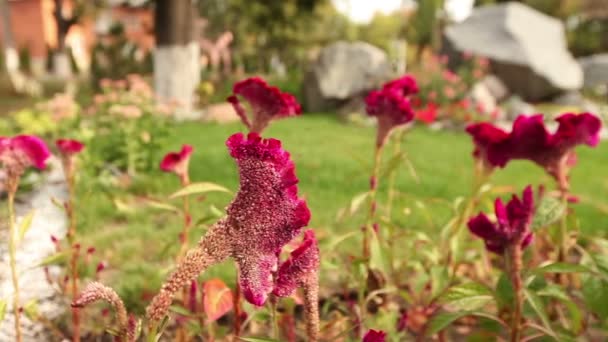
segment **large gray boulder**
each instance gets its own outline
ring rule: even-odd
[[[492,63],[492,70],[509,88],[513,92],[528,100],[540,100],[564,91],[580,89],[583,83],[582,69],[567,49],[563,24],[558,20],[519,3],[511,2],[502,4],[483,6],[475,10],[471,16],[463,22],[447,27],[445,31],[446,48],[450,52],[467,52],[489,58]]]
[[[385,52],[374,46],[364,42],[350,42],[338,41],[323,48],[314,62],[312,62],[306,74],[304,82],[304,103],[308,111],[323,111],[344,103],[353,98],[361,95],[374,88],[381,82],[391,76],[391,65]]]
[[[596,87],[600,85],[608,85],[608,53],[603,53],[581,58],[578,60],[583,70],[584,74],[584,86],[591,88]]]

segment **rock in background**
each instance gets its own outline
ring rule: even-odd
[[[560,21],[519,3],[512,2],[503,4],[483,6],[475,10],[471,16],[461,23],[448,26],[445,31],[445,48],[450,55],[460,55],[463,51],[491,59],[492,72],[500,78],[510,90],[527,100],[535,101],[544,99],[564,91],[580,89],[583,83],[582,69],[567,49],[564,26]]]
[[[316,59],[310,66],[305,76],[303,88],[304,104],[307,111],[323,111],[333,109],[353,98],[363,95],[391,76],[391,65],[385,52],[375,46],[362,42],[350,42],[338,41],[323,48]]]

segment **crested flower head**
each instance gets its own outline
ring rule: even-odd
[[[113,289],[98,282],[92,282],[87,285],[72,303],[71,306],[75,308],[82,308],[95,302],[102,301],[106,302],[112,306],[116,312],[120,327],[126,332],[128,324],[128,316],[123,302],[118,295]]]
[[[310,220],[310,212],[304,200],[298,198],[297,184],[298,180],[289,153],[282,148],[280,141],[273,139],[263,139],[256,133],[250,133],[246,138],[238,132],[226,140],[231,155],[239,166],[240,188],[234,200],[227,209],[227,235],[230,236],[231,252],[240,269],[240,285],[247,300],[256,305],[262,305],[274,287],[273,273],[278,269],[278,256],[283,246],[293,239]]]
[[[281,92],[277,87],[270,86],[262,79],[258,77],[252,77],[236,83],[233,88],[233,95],[228,98],[228,102],[232,104],[235,110],[243,122],[252,132],[261,133],[273,119],[291,116],[295,116],[301,114],[301,107],[293,95]],[[241,104],[238,96],[244,98],[249,104],[251,108],[251,121],[247,116],[245,108]]]
[[[56,145],[62,155],[66,156],[70,156],[79,153],[84,149],[85,145],[79,141],[78,140],[68,139],[59,139],[56,141]]]
[[[419,88],[415,78],[409,75],[405,75],[401,77],[388,82],[383,85],[383,89],[392,89],[396,90],[400,92],[402,96],[407,96],[419,93]]]
[[[573,148],[582,143],[594,148],[599,142],[599,135],[601,127],[601,121],[591,113],[576,114],[568,113],[562,115],[556,119],[559,125],[555,133],[548,132],[543,121],[543,115],[526,116],[522,115],[518,116],[513,125],[512,131],[508,133],[488,123],[481,123],[473,124],[467,127],[467,132],[472,135],[476,146],[474,154],[477,158],[482,158],[487,165],[494,167],[504,167],[510,160],[521,159],[531,160],[546,170],[562,184],[567,183],[567,170],[572,166]]]
[[[188,168],[190,157],[193,151],[193,147],[190,145],[183,145],[179,152],[171,152],[166,154],[160,164],[160,169],[165,172],[175,173],[177,175],[183,180],[187,178],[188,172]]]
[[[382,146],[393,128],[397,126],[406,124],[414,118],[414,112],[408,99],[403,94],[401,90],[395,87],[390,87],[377,90],[371,91],[365,99],[366,105],[366,110],[368,115],[377,117],[378,123],[377,142],[377,146]]]
[[[9,176],[9,180],[12,184],[9,187],[16,192],[17,180],[26,168],[32,166],[39,169],[44,169],[46,166],[46,162],[50,155],[49,150],[43,140],[36,136],[22,135],[10,138],[6,137],[0,137],[0,162],[5,168]]]
[[[281,265],[277,273],[277,277],[275,287],[273,292],[276,296],[283,297],[291,295],[298,286],[304,283],[310,275],[318,270],[320,260],[318,244],[313,230],[307,230],[304,235],[303,241],[298,248],[291,252],[290,258]]]
[[[383,331],[370,329],[364,336],[362,342],[385,342],[386,340],[386,333]]]
[[[496,223],[492,222],[485,214],[481,213],[477,216],[470,219],[468,223],[469,230],[475,235],[483,239],[488,250],[497,254],[503,254],[508,247],[517,244],[521,244],[522,248],[526,247],[532,242],[533,236],[530,226],[534,211],[534,204],[532,188],[529,185],[524,191],[521,201],[515,194],[505,207],[500,198],[496,199],[495,204],[495,209]]]

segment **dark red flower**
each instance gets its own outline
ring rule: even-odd
[[[231,254],[239,266],[240,274],[240,285],[247,300],[256,305],[263,305],[268,295],[274,289],[273,272],[278,268],[278,255],[285,245],[300,233],[300,229],[308,224],[310,217],[310,212],[304,200],[298,198],[297,179],[293,163],[288,152],[283,149],[279,140],[271,139],[263,139],[256,133],[250,133],[246,139],[240,132],[230,137],[226,142],[232,156],[239,166],[240,184],[239,191],[227,210],[227,222],[225,234],[229,236]]]
[[[235,110],[243,122],[252,132],[261,133],[273,119],[291,116],[295,116],[301,113],[301,107],[293,95],[281,92],[277,87],[270,86],[262,79],[258,77],[252,77],[236,83],[233,88],[233,95],[228,98],[228,102],[232,104]],[[249,104],[252,111],[250,121],[247,115],[244,107],[240,104],[238,96],[243,97]]]
[[[68,139],[59,139],[56,141],[56,145],[62,155],[69,156],[79,153],[84,149],[85,145],[79,141],[78,140]]]
[[[46,166],[46,162],[50,155],[49,150],[43,140],[36,136],[20,135],[11,138],[7,137],[0,137],[0,161],[6,168],[18,168],[22,170],[29,166],[33,166],[39,169],[44,169]]]
[[[505,207],[500,197],[495,202],[495,209],[496,221],[494,224],[485,214],[481,213],[468,221],[468,227],[473,234],[483,239],[488,250],[497,254],[503,254],[508,246],[520,243],[523,249],[532,242],[533,236],[530,226],[534,211],[534,204],[532,186],[525,187],[521,201],[515,194]]]
[[[383,331],[370,329],[364,336],[362,342],[385,342],[386,340],[386,333]]]
[[[298,248],[291,252],[290,258],[281,265],[277,273],[277,277],[273,294],[280,297],[285,297],[291,295],[296,288],[302,285],[313,272],[317,272],[320,260],[318,244],[313,230],[307,230],[304,235],[303,241]]]
[[[415,78],[409,75],[404,75],[404,76],[388,82],[383,85],[383,89],[391,89],[396,90],[400,92],[402,96],[407,96],[419,93],[419,88]]]
[[[165,172],[169,172],[174,173],[182,178],[187,177],[188,173],[188,168],[190,157],[193,151],[193,147],[190,145],[183,145],[181,150],[178,152],[173,152],[167,153],[163,159],[160,164],[160,169]]]
[[[366,105],[366,110],[368,115],[377,117],[378,122],[377,141],[377,146],[382,146],[393,128],[397,126],[406,124],[414,118],[414,113],[411,107],[409,100],[405,97],[397,90],[389,88],[387,89],[377,90],[371,91],[365,99]]]
[[[483,159],[490,166],[504,167],[510,160],[521,159],[528,159],[542,167],[559,181],[561,186],[567,188],[567,175],[569,170],[573,165],[573,149],[576,145],[583,144],[593,147],[599,143],[599,135],[601,127],[601,121],[591,113],[576,114],[568,113],[560,116],[556,120],[559,124],[557,131],[553,133],[548,132],[544,124],[542,115],[527,116],[523,115],[518,116],[514,123],[510,134],[488,123],[477,123],[467,127],[467,132],[472,135],[476,146],[474,155]]]

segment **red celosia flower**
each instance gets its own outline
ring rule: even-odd
[[[165,172],[169,172],[174,173],[179,176],[183,180],[187,178],[188,172],[188,168],[190,157],[193,151],[193,147],[189,145],[183,145],[181,151],[177,152],[173,152],[167,153],[163,159],[160,164],[160,169]]]
[[[260,133],[264,130],[272,119],[297,115],[301,113],[301,107],[293,95],[281,92],[277,87],[270,86],[262,79],[258,77],[253,77],[236,83],[233,88],[233,95],[228,98],[228,102],[232,104],[235,110],[245,125],[253,132]],[[240,103],[237,95],[242,97],[250,104],[252,112],[252,120],[250,121],[243,107]]]
[[[39,169],[44,169],[46,166],[46,162],[50,155],[49,150],[43,140],[36,136],[20,135],[12,138],[4,137],[0,137],[0,161],[6,168],[19,168],[22,172],[26,167],[33,166]]]
[[[433,102],[428,102],[426,106],[422,109],[416,111],[416,119],[426,124],[430,124],[434,122],[435,122],[436,118],[437,118],[438,108],[437,104]]]
[[[76,154],[82,151],[83,150],[85,145],[79,141],[71,139],[60,139],[56,141],[56,145],[62,155],[69,156]]]
[[[409,100],[398,91],[392,88],[371,91],[365,99],[366,105],[366,110],[368,115],[377,117],[378,122],[377,141],[377,147],[382,146],[393,128],[397,126],[406,124],[414,118],[414,113],[411,107]]]
[[[232,156],[239,166],[240,186],[238,194],[227,210],[227,233],[230,237],[231,253],[240,268],[240,285],[247,300],[256,305],[262,305],[274,287],[272,274],[278,267],[278,254],[285,245],[299,234],[301,228],[309,223],[310,213],[305,201],[297,198],[297,178],[294,171],[294,165],[288,152],[282,149],[280,141],[273,139],[262,139],[257,133],[250,133],[247,138],[238,132],[227,140],[227,145]]]
[[[572,150],[576,145],[583,144],[593,147],[599,143],[599,134],[601,127],[601,122],[594,114],[586,113],[577,115],[570,113],[566,113],[557,118],[559,125],[556,133],[549,133],[544,124],[542,115],[525,116],[521,115],[515,120],[511,134],[488,123],[480,123],[467,126],[467,132],[472,135],[476,146],[474,155],[483,159],[490,166],[504,167],[510,160],[519,159],[527,159],[532,161],[544,168],[560,182],[560,184],[567,187],[567,173],[572,164]]]
[[[365,342],[385,342],[386,340],[386,333],[383,331],[378,331],[371,329],[364,336],[362,341]]]
[[[481,213],[477,216],[469,220],[468,227],[473,234],[483,239],[487,249],[492,252],[499,254],[503,254],[508,247],[515,244],[521,244],[522,249],[532,242],[533,236],[530,226],[534,211],[534,204],[532,188],[528,185],[523,193],[522,201],[515,194],[505,207],[500,198],[496,199],[495,206],[496,223],[491,222],[485,214]]]
[[[404,76],[388,82],[383,85],[383,89],[391,89],[400,91],[402,96],[407,96],[415,94],[419,92],[419,88],[415,78],[409,75]]]
[[[303,240],[300,246],[292,252],[290,258],[281,265],[277,273],[277,277],[273,294],[280,297],[285,297],[291,295],[296,288],[306,282],[307,277],[318,270],[320,260],[318,244],[313,230],[306,230]]]
[[[300,233],[301,228],[307,225],[310,219],[310,212],[304,200],[298,198],[297,185],[298,181],[289,153],[282,148],[280,141],[273,139],[263,139],[256,133],[250,133],[246,138],[241,132],[231,136],[226,142],[231,156],[235,159],[239,169],[240,187],[233,201],[226,210],[227,216],[216,223],[200,241],[197,248],[188,252],[175,271],[164,284],[147,309],[147,317],[153,321],[160,320],[166,313],[172,301],[173,295],[208,267],[217,263],[228,257],[233,257],[239,268],[239,284],[246,300],[257,306],[263,305],[275,286],[274,274],[278,268],[278,256],[285,245]]]

